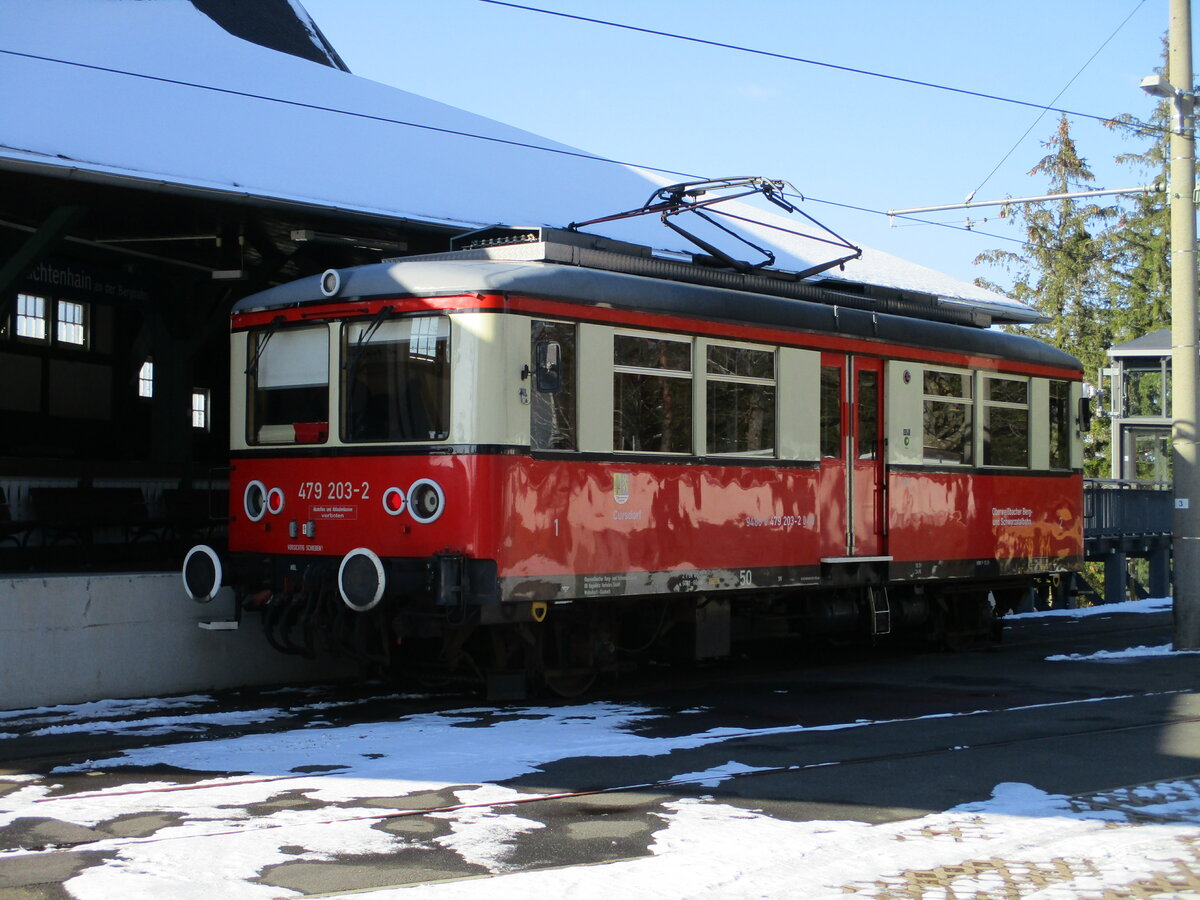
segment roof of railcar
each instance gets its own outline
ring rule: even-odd
[[[529,261],[415,259],[340,269],[340,288],[333,298],[322,293],[320,276],[311,276],[246,297],[234,306],[233,314],[383,297],[442,296],[476,293],[507,294],[645,313],[869,339],[924,348],[956,351],[1033,364],[1082,371],[1082,364],[1069,354],[1028,337],[999,331],[839,305],[839,294],[819,288],[812,290],[827,295],[820,300],[804,300],[552,263]],[[864,298],[847,296],[843,299],[861,306]]]

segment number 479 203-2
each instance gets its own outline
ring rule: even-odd
[[[311,481],[300,482],[298,498],[308,500],[348,500],[353,499],[364,500],[369,498],[369,483],[364,481],[358,487],[348,481],[333,481],[329,482]]]

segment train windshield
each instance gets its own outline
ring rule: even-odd
[[[322,443],[328,435],[329,377],[329,331],[325,325],[291,328],[274,326],[252,333],[249,344],[250,358],[247,368],[248,384],[248,437],[251,444],[298,443]]]
[[[446,440],[449,431],[450,381],[449,352],[449,322],[445,316],[351,322],[343,326],[342,349],[342,440],[348,442],[406,442]]]

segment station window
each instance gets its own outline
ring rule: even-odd
[[[205,389],[193,389],[191,407],[191,424],[194,429],[207,431],[210,426],[210,392]]]
[[[706,354],[706,386],[707,452],[715,454],[746,454],[770,456],[774,453],[776,413],[775,355],[771,350],[709,345]]]
[[[1029,429],[1028,384],[1027,380],[984,376],[983,381],[982,411],[983,453],[983,464],[991,466],[1029,467]]]
[[[972,430],[972,381],[969,373],[955,371],[926,369],[923,376],[923,435],[924,459],[928,462],[970,465],[973,461]]]
[[[821,458],[842,458],[842,372],[840,367],[830,366],[822,366],[821,371],[820,394],[820,448]]]
[[[251,444],[284,443],[312,443],[324,441],[328,434],[329,354],[328,330],[324,325],[282,329],[273,325],[252,333],[249,340],[248,381],[248,439]]]
[[[154,365],[151,359],[147,359],[142,365],[139,370],[137,379],[138,389],[138,396],[142,398],[153,398],[154,372]]]
[[[574,324],[543,321],[533,321],[531,331],[531,418],[530,431],[531,445],[534,449],[549,450],[577,450],[576,343],[576,328]]]
[[[1065,469],[1070,467],[1069,443],[1070,437],[1069,425],[1070,395],[1070,382],[1053,380],[1049,384],[1049,423],[1050,451],[1049,464],[1052,469]]]
[[[1123,366],[1124,417],[1148,417],[1157,418],[1170,416],[1170,360],[1166,359],[1152,366],[1142,367],[1131,361]]]
[[[353,322],[344,325],[342,339],[342,437],[346,442],[402,442],[444,440],[449,436],[450,403],[449,320],[444,316],[428,316]]]
[[[56,303],[56,341],[61,344],[68,344],[86,348],[88,334],[87,309],[86,304],[58,299]]]
[[[18,294],[17,299],[16,333],[19,338],[36,341],[46,341],[48,337],[47,310],[47,299],[41,296],[26,294]]]
[[[614,343],[614,421],[613,446],[615,450],[660,453],[688,453],[692,451],[692,374],[690,341],[664,338],[616,335]]]

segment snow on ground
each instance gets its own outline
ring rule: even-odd
[[[1121,884],[1143,876],[1180,851],[1181,841],[1200,841],[1200,795],[1188,781],[1138,799],[1169,798],[1153,808],[1168,824],[1133,825],[1118,808],[1121,798],[1086,809],[1026,785],[999,785],[991,799],[914,820],[875,826],[847,821],[787,822],[700,796],[665,803],[655,815],[662,820],[645,858],[596,866],[515,873],[508,858],[523,834],[546,827],[521,812],[530,795],[494,783],[569,756],[657,756],[713,740],[714,731],[657,739],[633,732],[660,714],[645,708],[592,703],[573,707],[508,710],[494,726],[479,727],[482,710],[413,716],[396,722],[300,730],[266,738],[255,736],[146,749],[78,767],[80,771],[162,763],[200,770],[256,770],[250,775],[188,783],[158,781],[57,796],[54,781],[21,776],[2,778],[16,789],[0,799],[0,828],[22,818],[49,817],[89,828],[135,814],[168,814],[175,822],[147,838],[102,840],[86,848],[114,855],[65,883],[75,898],[247,898],[293,896],[292,892],[252,882],[267,865],[365,854],[386,854],[419,846],[446,848],[498,877],[368,893],[377,900],[527,897],[531,891],[586,899],[628,890],[640,897],[802,897],[881,896],[879,886],[908,872],[1003,857],[1031,870],[1066,857],[1095,884]],[[368,800],[441,792],[453,801],[428,815],[450,823],[450,833],[423,844],[373,827],[398,814]],[[711,786],[757,769],[732,757],[725,765],[678,775],[676,781]],[[343,759],[335,772],[311,774],[313,759]],[[322,804],[281,804],[271,812],[260,806],[282,797],[303,798]],[[749,732],[723,728],[721,739]],[[858,721],[839,727],[870,727],[874,723]]]
[[[91,829],[138,815],[161,817],[163,825],[147,837],[101,839],[86,846],[109,857],[65,882],[77,900],[287,897],[296,893],[255,881],[266,868],[283,863],[424,850],[452,853],[493,876],[362,893],[373,900],[502,900],[544,893],[573,898],[606,898],[622,891],[643,898],[882,898],[897,895],[915,877],[954,866],[953,896],[1031,895],[1056,900],[1134,882],[1174,868],[1176,859],[1200,867],[1200,804],[1196,779],[1112,791],[1095,797],[1066,798],[1023,784],[998,784],[990,798],[917,819],[878,825],[849,821],[786,821],[700,795],[666,802],[650,814],[655,826],[646,857],[583,867],[516,872],[512,854],[523,838],[547,827],[526,804],[541,797],[502,784],[566,758],[665,757],[673,752],[703,746],[728,746],[727,762],[698,771],[682,769],[670,782],[708,788],[764,769],[739,758],[739,738],[807,731],[866,729],[893,724],[884,720],[755,729],[725,728],[653,734],[650,729],[668,715],[678,724],[681,713],[630,704],[591,702],[567,707],[480,708],[411,715],[393,721],[333,727],[320,722],[272,735],[249,735],[141,748],[56,771],[50,776],[0,775],[0,828],[46,818]],[[0,720],[51,730],[90,720],[108,723],[131,711],[189,729],[208,696],[16,710]],[[160,779],[65,794],[56,779],[80,773],[160,764],[201,773],[245,773],[202,779]],[[446,823],[448,832],[425,838],[388,833],[377,827],[404,814],[406,797],[422,818]],[[1159,612],[1164,601],[1121,605],[1124,612]],[[0,853],[0,860],[50,851],[32,842],[28,848]],[[981,710],[956,715],[1004,715]],[[258,710],[268,719],[279,710]]]
[[[824,898],[913,896],[911,873],[933,873],[941,867],[960,866],[964,874],[939,882],[927,878],[923,897],[1030,896],[1032,891],[1004,894],[1005,882],[1032,889],[1036,879],[1060,881],[1035,896],[1049,900],[1079,897],[1085,891],[1127,884],[1171,867],[1163,862],[1181,857],[1182,843],[1200,838],[1196,825],[1129,826],[1120,811],[1077,811],[1065,797],[1045,793],[1025,784],[1000,784],[990,799],[919,819],[874,826],[852,822],[786,822],[705,799],[686,799],[665,805],[664,828],[656,834],[651,857],[593,867],[518,873],[495,878],[370,892],[359,895],[374,900],[522,900],[530,896],[601,898],[622,895],[644,898]],[[1180,804],[1195,820],[1195,798]]]
[[[110,700],[0,711],[0,727],[25,729],[18,732],[0,731],[0,740],[77,733],[109,732],[152,736],[201,731],[211,726],[233,726],[259,724],[286,717],[346,707],[368,702],[404,699],[422,699],[425,695],[398,693],[367,698],[340,700],[318,700],[308,703],[294,703],[281,706],[229,711],[200,711],[174,715],[155,715],[171,709],[194,709],[219,703],[214,696],[201,694],[163,698],[149,698]],[[290,688],[277,691],[263,691],[263,697],[274,694],[303,695],[306,691]]]
[[[10,710],[0,710],[0,721],[5,723],[37,721],[44,718],[57,717],[64,721],[74,721],[139,714],[148,711],[160,711],[168,709],[191,708],[212,702],[212,697],[205,695],[190,695],[165,698],[150,698],[107,700],[75,704],[67,704]]]
[[[1080,618],[1109,615],[1116,613],[1148,613],[1170,611],[1172,607],[1172,597],[1162,598],[1153,598],[1080,608],[1043,611],[1005,616],[1006,620],[1027,620],[1049,618]],[[1074,653],[1046,656],[1047,661],[1082,661],[1109,662],[1178,655],[1194,655],[1200,651],[1176,650],[1169,644],[1150,646],[1141,645],[1117,651],[1102,650],[1089,654]]]
[[[1196,655],[1200,651],[1190,650],[1175,650],[1171,644],[1150,646],[1140,645],[1122,650],[1114,651],[1101,650],[1090,654],[1082,654],[1078,653],[1054,655],[1045,658],[1049,661],[1120,661],[1156,657],[1167,657],[1175,655]]]
[[[532,894],[587,898],[626,892],[643,898],[764,898],[879,897],[911,872],[962,865],[966,872],[954,885],[955,892],[996,887],[995,859],[1007,860],[1012,871],[1059,874],[1057,890],[1038,897],[1077,897],[1081,890],[1129,883],[1163,869],[1165,860],[1186,858],[1185,844],[1200,841],[1200,793],[1190,781],[1113,794],[1090,808],[1021,784],[999,784],[990,799],[914,820],[878,825],[841,821],[789,822],[701,797],[667,802],[656,815],[662,820],[645,858],[585,867],[510,874],[507,858],[522,834],[546,826],[521,814],[520,793],[488,781],[525,770],[534,762],[586,752],[621,755],[646,748],[630,730],[652,712],[590,704],[551,711],[533,708],[495,729],[459,728],[465,747],[444,730],[439,755],[449,756],[454,778],[332,777],[216,779],[173,791],[173,782],[150,782],[55,798],[52,785],[25,775],[0,779],[21,786],[0,800],[0,826],[20,817],[47,816],[90,827],[122,815],[169,811],[181,820],[144,841],[110,840],[88,846],[117,856],[80,874],[65,884],[75,898],[247,898],[293,896],[292,892],[251,882],[264,867],[289,861],[330,859],[340,855],[387,853],[418,845],[372,827],[391,815],[376,806],[354,805],[351,798],[398,796],[451,789],[460,806],[431,814],[451,822],[451,834],[432,841],[499,877],[368,892],[362,896],[383,900],[526,898]],[[254,816],[246,809],[285,792],[338,804],[315,809],[289,808]],[[224,760],[240,766],[241,757],[229,758],[230,741],[189,743],[193,762],[208,767]],[[347,736],[364,749],[395,746],[390,726],[354,726]],[[756,769],[731,759],[726,765],[678,777],[708,786]],[[1166,823],[1135,826],[1118,806],[1133,800]],[[453,728],[453,715],[413,717],[406,725],[415,734],[442,726]],[[160,757],[178,764],[183,757],[159,749],[126,754],[126,760],[144,762]],[[527,731],[526,749],[518,750],[505,726],[515,723]],[[563,746],[545,738],[559,729],[576,735]],[[403,756],[418,759],[435,749],[429,744]],[[665,739],[658,752],[680,744],[681,739]],[[284,750],[278,771],[294,759]]]
[[[1109,615],[1116,613],[1148,613],[1168,611],[1172,608],[1172,598],[1153,598],[1077,608],[1061,609],[1013,614],[1004,616],[1005,621],[1018,620],[1029,620],[1047,618],[1079,618]]]

